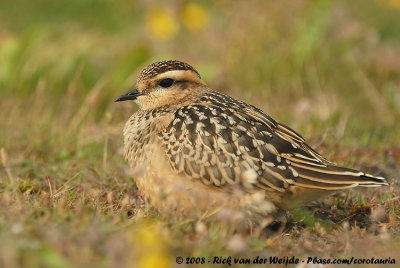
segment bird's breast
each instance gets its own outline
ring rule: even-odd
[[[141,110],[132,115],[125,125],[124,130],[124,155],[132,168],[137,168],[141,166],[147,165],[152,156],[148,146],[156,146],[160,143],[157,138],[158,133],[172,120],[171,115],[164,111],[149,111]]]

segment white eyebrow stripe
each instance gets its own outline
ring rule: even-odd
[[[151,80],[159,80],[167,78],[170,78],[174,80],[186,80],[191,81],[202,84],[205,84],[198,75],[194,72],[190,70],[173,70],[171,71],[167,71],[163,73],[157,75]]]

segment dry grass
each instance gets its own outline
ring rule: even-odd
[[[70,1],[61,7],[49,0],[40,0],[34,5],[26,0],[0,1],[0,266],[5,267],[145,267],[192,266],[175,264],[175,257],[201,257],[228,256],[246,258],[277,256],[358,258],[397,257],[400,250],[400,201],[399,197],[400,151],[400,32],[396,27],[400,22],[398,1],[314,1],[296,0],[284,5],[277,1],[234,2],[208,2],[188,9],[189,2],[173,2],[165,7],[143,1],[135,5],[129,5],[124,1]],[[135,73],[144,65],[155,60],[171,58],[185,60],[197,68],[209,85],[255,105],[302,133],[314,147],[333,161],[389,178],[391,186],[375,190],[355,190],[339,193],[291,212],[285,226],[275,223],[264,229],[254,225],[252,234],[245,228],[226,222],[189,221],[175,217],[162,218],[142,201],[122,156],[122,125],[137,107],[130,103],[114,104],[113,99],[130,88],[135,80]],[[156,9],[165,15],[164,22],[170,20],[172,28],[162,28],[152,16]]]

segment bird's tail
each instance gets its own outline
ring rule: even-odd
[[[337,190],[351,188],[359,186],[364,187],[379,187],[388,184],[385,178],[371,175],[360,171],[333,165],[310,165],[305,163],[293,162],[290,164],[298,174],[297,178],[295,180],[294,184],[306,188],[311,188],[325,190]]]

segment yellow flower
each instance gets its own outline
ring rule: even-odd
[[[395,9],[400,10],[400,0],[380,0],[382,1],[378,1],[386,5]]]
[[[171,260],[174,258],[168,255],[167,244],[165,237],[160,227],[155,224],[148,222],[143,222],[143,223],[131,230],[131,239],[132,247],[134,251],[134,266],[148,268],[166,268],[171,267]]]
[[[203,6],[199,4],[193,3],[187,3],[183,8],[181,12],[181,17],[182,21],[186,28],[187,28],[192,31],[197,31],[202,29],[207,25],[209,18],[209,13],[207,9]]]
[[[144,254],[138,257],[138,267],[149,268],[166,268],[171,267],[171,265],[170,258],[165,254],[157,252],[153,253]]]
[[[163,7],[158,7],[151,9],[147,12],[145,24],[146,24],[146,28],[150,33],[153,36],[158,39],[168,40],[176,36],[177,32],[178,34],[179,26],[177,21],[174,17],[169,10]]]

